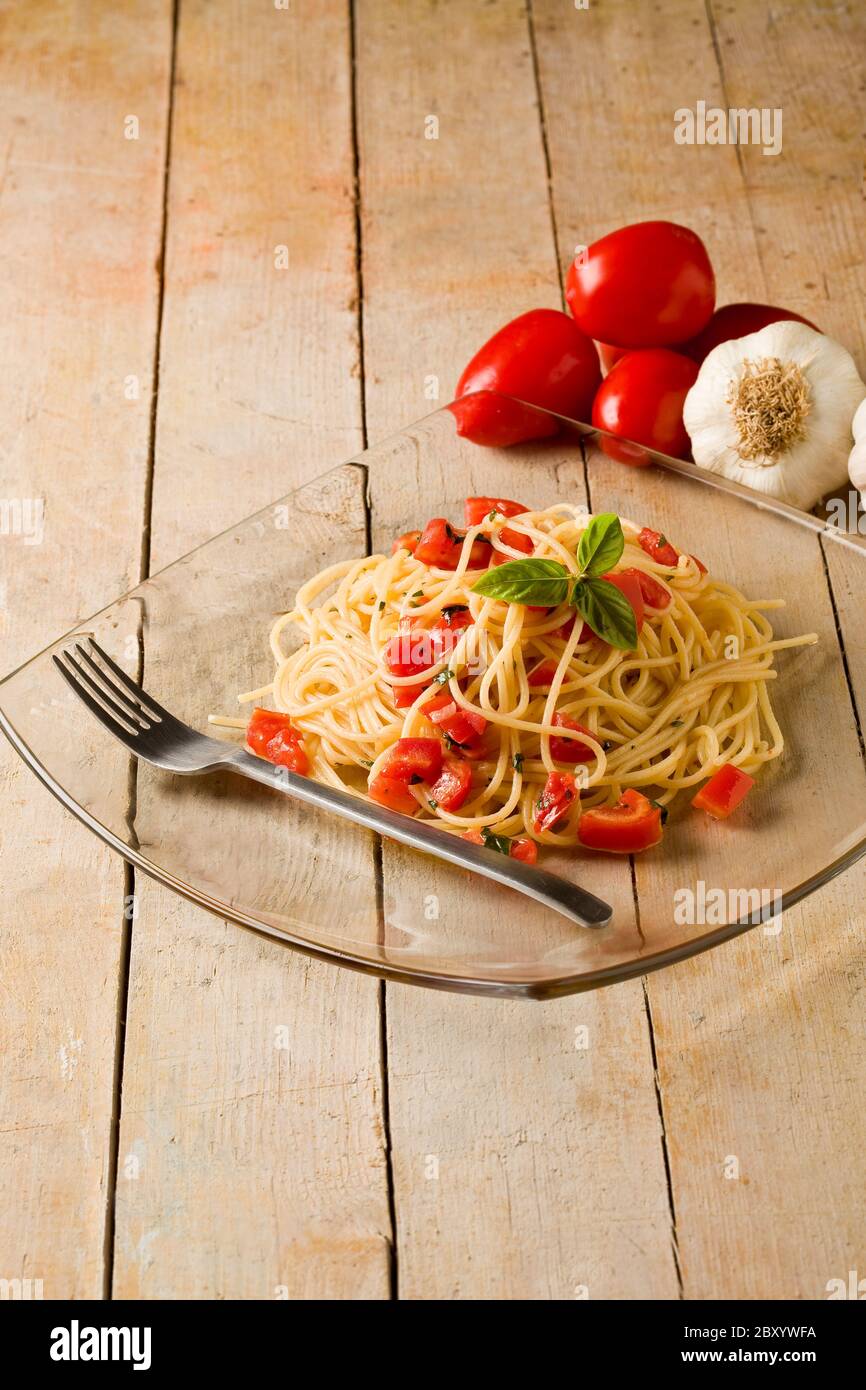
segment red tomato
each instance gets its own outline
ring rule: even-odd
[[[609,572],[602,576],[621,590],[633,608],[635,615],[636,628],[639,633],[644,620],[644,598],[641,572],[632,566],[624,570],[616,572]],[[579,642],[581,643],[596,635],[586,622],[584,623],[580,635]]]
[[[595,761],[596,755],[590,747],[575,739],[555,736],[550,736],[550,755],[557,761],[572,763],[581,763]],[[590,730],[564,713],[556,711],[551,722],[556,726],[587,734],[599,741],[598,737]]]
[[[732,764],[725,764],[708,780],[692,800],[692,806],[706,812],[715,819],[726,819],[744,799],[755,783],[756,780]]]
[[[442,809],[454,812],[462,806],[470,792],[472,779],[471,766],[464,761],[445,758],[442,771],[437,781],[430,787],[429,797]]]
[[[749,303],[737,303],[722,307],[715,312],[701,332],[680,346],[678,350],[701,363],[711,350],[723,342],[740,338],[758,331],[772,323],[791,320],[803,323],[819,332],[823,331],[811,321],[794,312],[771,306]]]
[[[655,806],[642,794],[629,788],[623,794],[619,802],[612,807],[604,807],[583,811],[578,828],[578,837],[581,844],[588,848],[622,853],[637,853],[659,843],[662,837],[661,809]]]
[[[643,571],[636,570],[643,600],[647,606],[657,609],[665,609],[671,604],[671,595],[655,577]]]
[[[438,739],[416,738],[400,738],[391,750],[382,771],[389,779],[406,783],[412,783],[422,781],[430,783],[434,782],[441,772],[443,757],[442,744]]]
[[[458,398],[467,397],[473,392],[497,392],[503,395],[485,395],[454,402],[450,408],[457,421],[458,434],[476,443],[501,447],[557,433],[558,422],[519,403],[524,402],[582,421],[588,420],[592,399],[602,377],[593,343],[567,314],[555,309],[534,309],[506,324],[476,353],[460,377],[456,393]],[[515,401],[504,400],[502,396],[519,398]]]
[[[529,510],[524,504],[511,500],[480,496],[465,499],[465,523],[467,527],[479,524],[494,511],[505,517],[514,517],[525,513]]]
[[[605,344],[631,348],[663,347],[683,342],[699,333],[709,321],[715,302],[715,279],[707,252],[700,238],[688,228],[667,221],[649,221],[624,227],[594,242],[567,272],[566,299],[578,325],[589,336]]]
[[[658,563],[669,567],[676,568],[679,558],[679,553],[662,534],[649,528],[644,527],[639,534],[638,540],[640,545],[651,558]]]
[[[691,557],[698,569],[701,575],[707,574],[707,568],[698,557],[691,555]]]
[[[539,833],[550,828],[568,814],[578,797],[577,786],[573,774],[553,771],[549,775],[536,804],[536,813],[533,824],[534,832]]]
[[[392,777],[381,771],[368,786],[368,794],[372,800],[390,809],[412,815],[418,811],[418,802],[405,781]]]
[[[517,838],[512,840],[509,856],[528,864],[536,864],[538,855],[538,848],[535,842],[526,838]]]
[[[698,374],[698,366],[692,359],[666,349],[652,349],[625,354],[613,368],[598,390],[592,410],[592,425],[623,437],[619,441],[600,437],[599,446],[610,457],[625,463],[640,466],[651,462],[641,445],[680,458],[689,457],[690,441],[683,423],[683,403]]]
[[[428,522],[421,534],[414,551],[416,559],[427,565],[443,569],[455,570],[460,560],[464,537],[445,518],[435,518]],[[485,538],[479,538],[473,543],[470,554],[469,569],[486,568],[490,554],[490,542]]]
[[[503,544],[508,546],[527,555],[532,554],[535,546],[530,536],[507,528],[503,528],[499,534],[499,538]],[[490,560],[490,566],[496,566],[513,561],[513,557],[494,548]]]
[[[302,775],[306,775],[309,769],[308,759],[301,743],[301,736],[293,726],[288,715],[258,707],[253,710],[246,734],[247,744],[257,755],[277,765],[284,766]]]
[[[422,704],[421,709],[425,716],[438,726],[449,739],[461,747],[471,747],[478,744],[486,729],[488,721],[481,715],[474,711],[467,711],[460,706],[447,691]]]
[[[472,843],[483,845],[500,851],[500,845],[508,844],[508,853],[510,857],[532,865],[537,862],[537,845],[531,840],[524,838],[517,838],[509,840],[507,837],[490,834],[486,837],[478,830],[468,830],[462,833],[461,838]]]
[[[415,684],[402,686],[394,686],[392,690],[395,708],[399,709],[410,707],[423,690],[427,688],[426,681]]]
[[[411,553],[414,553],[421,536],[421,532],[417,530],[404,533],[396,538],[392,545],[391,553],[394,554],[400,549],[405,549]]]
[[[385,663],[390,674],[399,677],[415,676],[429,669],[434,663],[432,644],[429,633],[423,629],[417,628],[398,631],[387,643],[384,656]]]
[[[557,671],[557,663],[551,659],[540,662],[527,673],[528,685],[532,688],[550,686]]]

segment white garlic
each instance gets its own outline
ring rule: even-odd
[[[843,479],[851,440],[852,418],[866,391],[851,355],[836,341],[796,321],[779,321],[743,338],[721,343],[707,355],[685,402],[683,416],[696,464],[807,511]]]
[[[852,425],[854,444],[849,456],[848,465],[849,477],[852,483],[860,492],[861,503],[866,509],[866,399],[863,400],[855,413]]]

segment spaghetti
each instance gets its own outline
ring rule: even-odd
[[[327,784],[375,794],[387,780],[397,747],[438,739],[463,795],[435,796],[436,782],[405,777],[406,808],[454,833],[516,837],[563,846],[579,843],[581,819],[593,808],[619,806],[625,793],[640,793],[662,807],[727,764],[750,776],[783,752],[783,737],[769,698],[776,651],[817,640],[814,635],[776,640],[766,613],[784,606],[779,599],[749,599],[732,586],[713,579],[697,560],[623,520],[624,549],[611,580],[636,575],[637,648],[623,651],[598,638],[567,603],[548,608],[484,597],[472,588],[489,564],[540,556],[555,560],[576,576],[579,541],[591,518],[580,508],[563,504],[504,517],[495,503],[483,519],[458,536],[446,525],[454,558],[443,568],[414,555],[418,534],[395,543],[394,552],[335,563],[299,588],[293,609],[277,619],[269,637],[276,668],[272,683],[238,697],[243,705],[269,699],[301,739],[311,775]],[[539,804],[553,773],[572,779],[578,795],[566,814],[539,819]],[[294,649],[285,641],[292,629],[303,639]]]

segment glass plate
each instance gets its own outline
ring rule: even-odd
[[[778,914],[848,866],[866,849],[866,787],[856,707],[866,691],[866,661],[859,627],[866,602],[866,543],[858,536],[673,460],[656,457],[656,468],[629,468],[608,459],[587,427],[559,420],[555,438],[507,450],[481,449],[457,438],[454,417],[446,407],[315,480],[181,559],[73,631],[92,634],[109,653],[182,720],[205,731],[209,713],[237,714],[236,693],[270,682],[273,669],[267,639],[273,615],[289,606],[300,581],[338,559],[389,548],[392,537],[438,514],[461,520],[463,499],[470,494],[506,495],[538,507],[573,499],[653,526],[752,597],[785,597],[788,607],[772,617],[777,636],[817,631],[819,645],[778,653],[773,701],[787,744],[735,817],[721,825],[691,810],[684,795],[672,810],[662,845],[638,859],[544,852],[544,865],[584,884],[615,907],[609,928],[585,931],[516,894],[293,802],[282,794],[227,774],[182,778],[134,763],[70,693],[50,661],[58,642],[1,682],[0,721],[11,741],[39,778],[95,833],[148,874],[213,912],[321,958],[398,980],[475,993],[546,999],[639,975],[716,945],[756,924],[775,932]]]

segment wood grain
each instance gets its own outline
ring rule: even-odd
[[[153,885],[140,881],[132,955],[120,1153],[115,1290],[117,1297],[380,1298],[388,1296],[391,1236],[386,1185],[377,982],[308,961],[193,909]],[[289,11],[184,3],[180,22],[152,533],[155,567],[351,453],[362,444],[357,340],[349,53],[346,7],[337,3]],[[365,836],[350,835],[346,857],[332,872],[374,903],[372,847]],[[262,683],[270,677],[264,610],[240,645],[228,640],[220,660],[247,668],[258,645]],[[360,490],[330,524],[330,545],[362,550],[365,518]],[[246,866],[269,884],[287,843],[283,818],[272,815],[260,838],[260,863]],[[145,646],[145,673],[176,694],[190,672],[169,661],[157,634]],[[143,782],[135,826],[155,850],[169,831]],[[237,815],[249,825],[264,803],[258,795],[239,803]],[[288,248],[288,269],[274,261],[279,245]],[[285,893],[294,885],[287,865]]]
[[[169,5],[141,1],[113,20],[106,12],[86,16],[72,2],[5,8],[0,20],[0,346],[0,492],[5,504],[42,502],[45,539],[33,545],[11,524],[0,538],[0,623],[6,668],[14,666],[138,579],[153,359],[170,34]],[[4,1084],[0,1093],[0,1277],[41,1279],[45,1298],[102,1297],[123,918],[124,867],[58,806],[4,743],[0,831],[4,862],[2,906],[2,1044]],[[120,751],[105,773],[126,801],[125,759]],[[124,119],[132,113],[140,120],[139,139],[124,139]]]
[[[543,1007],[440,996],[387,987],[389,1088],[398,1228],[399,1290],[402,1298],[573,1298],[588,1288],[592,1297],[675,1297],[677,1286],[651,1057],[640,986],[632,985]],[[472,11],[450,7],[445,24],[438,6],[361,3],[357,15],[366,396],[370,434],[375,440],[424,410],[423,381],[438,379],[444,404],[464,360],[504,319],[534,305],[559,302],[528,28],[524,6],[507,2]],[[517,451],[507,457],[464,445],[458,467],[450,455],[441,468],[371,470],[374,547],[472,492],[534,496],[540,486],[583,497],[582,465],[576,449],[556,466],[534,473]],[[422,900],[431,872],[417,857],[386,844],[383,848],[384,894]],[[493,895],[437,878],[442,928],[457,937],[468,914],[496,912]],[[587,885],[632,908],[627,866],[621,864]],[[498,923],[502,947],[535,920],[532,908],[505,903]],[[386,88],[380,81],[381,54],[388,49],[393,77]],[[429,116],[439,119],[438,140],[424,138]],[[580,1027],[588,1028],[588,1048],[575,1046]],[[412,283],[412,294],[395,294],[394,286]],[[609,1100],[626,1093],[628,1105]]]
[[[718,273],[719,303],[747,299],[788,304],[830,326],[854,347],[863,257],[854,252],[854,132],[862,127],[861,97],[851,82],[842,93],[834,77],[855,23],[848,13],[815,11],[805,44],[801,9],[790,6],[786,17],[762,5],[725,5],[711,29],[700,5],[668,4],[666,25],[635,24],[633,6],[613,3],[573,17],[548,0],[535,0],[534,9],[553,172],[554,205],[566,248],[642,215],[684,221],[705,236]],[[647,980],[654,1029],[686,1298],[824,1297],[826,1281],[855,1265],[863,1237],[863,1126],[857,1100],[864,1067],[863,1040],[851,1031],[863,956],[856,923],[865,875],[858,868],[802,909],[788,913],[778,939],[756,932],[717,952]],[[676,146],[672,137],[674,110],[699,98],[718,106],[785,106],[785,152],[775,159],[754,148]],[[795,622],[798,592],[824,598],[823,637],[832,650],[835,626],[817,544],[773,547],[770,525],[756,520],[751,560],[738,540],[738,584],[789,593]],[[825,770],[827,817],[862,798],[862,767],[841,670],[836,701],[808,716],[834,753]],[[643,917],[663,911],[649,860],[637,875]],[[587,106],[575,111],[573,73],[578,60],[587,78]],[[654,486],[660,520],[678,534],[661,480]],[[626,471],[616,490],[627,510],[632,489]],[[853,611],[845,616],[852,645],[860,646]],[[576,117],[585,138],[577,149],[571,137]],[[736,1181],[725,1175],[731,1157],[741,1165]],[[832,312],[822,293],[834,284]],[[712,541],[724,556],[725,536]]]

